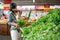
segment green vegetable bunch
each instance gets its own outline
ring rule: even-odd
[[[23,19],[19,19],[17,22],[20,26],[21,27],[25,26],[26,23],[25,23]]]
[[[22,18],[17,21],[17,22],[21,27],[26,26],[27,23],[30,17],[32,10],[29,10],[28,20],[25,22],[23,18],[21,17]]]
[[[43,16],[36,21],[36,22],[31,25],[27,27],[23,27],[22,30],[22,32],[23,40],[60,40],[60,9],[53,9],[55,10],[51,10],[46,16]]]

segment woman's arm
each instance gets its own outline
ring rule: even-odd
[[[19,25],[17,23],[11,22],[10,25],[17,27]]]

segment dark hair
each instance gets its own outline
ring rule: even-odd
[[[16,6],[16,3],[11,3],[10,6],[10,10],[11,10],[15,8],[16,8],[17,4]]]
[[[4,12],[2,15],[5,16]]]

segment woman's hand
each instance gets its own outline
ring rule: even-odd
[[[15,25],[18,29],[20,26],[20,25],[15,23]]]
[[[14,25],[17,27],[18,27],[18,24],[15,23]]]

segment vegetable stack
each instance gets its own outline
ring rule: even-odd
[[[43,16],[36,21],[36,22],[31,25],[27,27],[23,27],[22,30],[22,35],[24,40],[60,40],[60,9],[53,9],[55,10],[51,10],[47,15]]]

